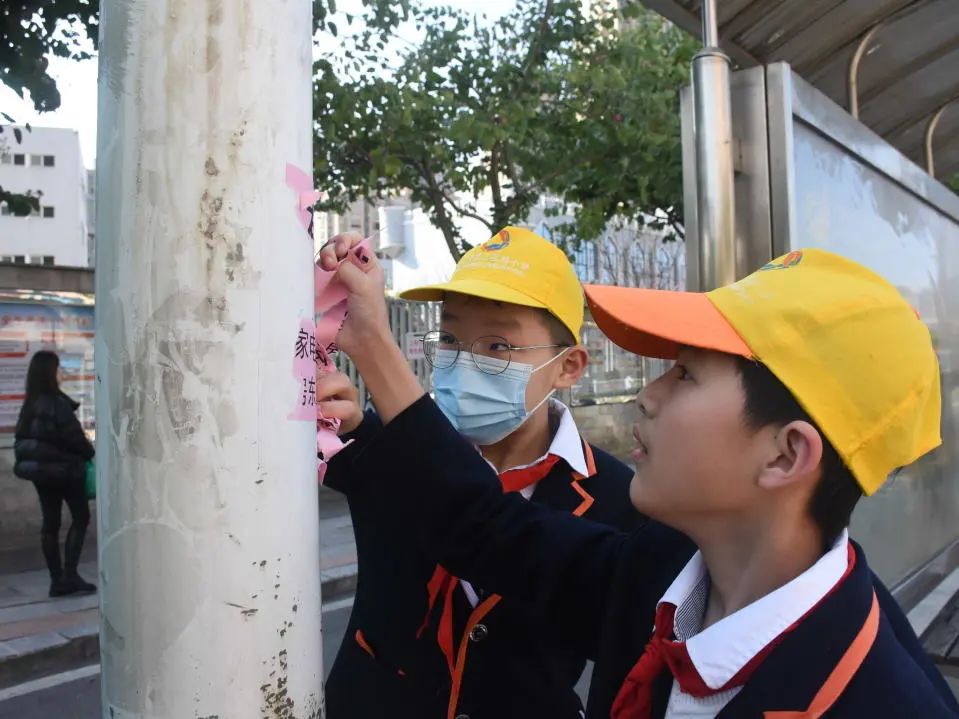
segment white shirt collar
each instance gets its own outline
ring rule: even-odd
[[[584,476],[588,476],[589,472],[581,438],[572,413],[567,406],[558,400],[551,398],[549,409],[551,415],[560,417],[558,425],[547,453],[528,464],[510,468],[506,471],[526,468],[537,464],[551,454],[557,456],[566,462],[576,472]]]
[[[726,684],[767,645],[805,615],[835,587],[848,568],[848,531],[844,530],[831,549],[806,571],[783,586],[704,630],[700,631],[709,591],[709,577],[700,551],[694,555],[659,601],[675,605],[674,630],[677,639],[685,642],[691,661],[706,684],[712,689],[719,689]]]

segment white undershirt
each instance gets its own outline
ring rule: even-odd
[[[705,629],[701,630],[710,590],[710,579],[700,552],[696,553],[663,596],[659,603],[675,604],[674,633],[677,641],[685,641],[692,663],[708,687],[714,689],[724,686],[764,648],[805,615],[833,589],[843,576],[848,566],[848,531],[844,530],[831,549],[806,571],[785,585]],[[678,682],[674,681],[664,719],[693,719],[714,718],[739,692],[742,687],[736,687],[709,697],[697,698],[681,691]]]
[[[558,400],[551,399],[549,405],[549,412],[554,418],[558,418],[558,425],[547,453],[529,464],[512,467],[504,471],[509,471],[531,467],[541,462],[550,454],[554,455],[565,461],[576,472],[584,476],[589,474],[581,438],[571,411],[568,407]],[[471,605],[475,608],[479,603],[478,595],[470,583],[464,580],[460,580],[463,589]],[[533,496],[537,482],[519,491],[521,495],[528,500]]]

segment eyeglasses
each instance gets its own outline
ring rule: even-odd
[[[476,367],[485,374],[496,375],[501,374],[508,368],[513,352],[517,352],[536,349],[561,348],[569,348],[567,344],[556,344],[525,346],[516,346],[509,343],[505,338],[498,336],[482,336],[468,345],[462,342],[450,333],[442,331],[432,331],[425,334],[422,339],[425,359],[434,368],[445,369],[453,366],[463,350],[468,351]],[[438,354],[442,350],[446,350],[443,354]],[[494,363],[487,360],[499,360]]]

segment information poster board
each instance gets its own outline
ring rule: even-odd
[[[94,427],[94,378],[93,359],[94,337],[94,307],[87,305],[54,305],[31,303],[0,302],[0,447],[12,446],[16,422],[24,399],[27,370],[33,354],[40,349],[55,351],[60,357],[62,378],[61,389],[80,404],[78,416],[84,428],[91,432]]]

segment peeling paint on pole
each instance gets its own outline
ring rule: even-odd
[[[97,398],[103,716],[112,719],[222,718],[258,715],[286,719],[315,719],[323,712],[315,432],[313,424],[288,420],[290,398],[298,391],[290,370],[290,345],[303,318],[313,319],[312,243],[297,218],[295,198],[285,183],[285,165],[311,166],[311,2],[302,0],[102,0],[98,145]]]

